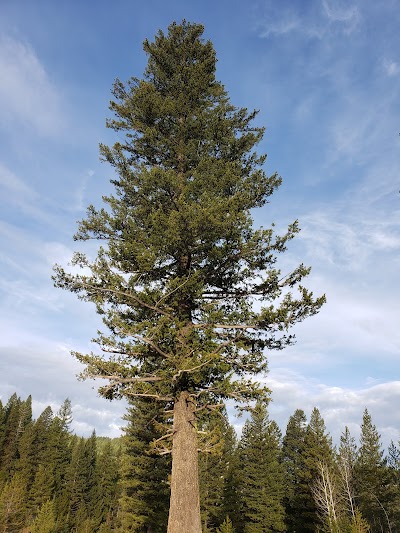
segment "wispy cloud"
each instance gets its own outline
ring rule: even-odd
[[[30,45],[3,34],[0,38],[0,111],[3,118],[2,127],[14,125],[16,120],[20,125],[32,127],[38,134],[47,136],[56,134],[62,130],[66,119],[63,115],[60,94],[50,79],[43,65]]]
[[[2,203],[8,207],[11,206],[15,207],[27,215],[43,221],[49,221],[49,212],[43,207],[46,201],[44,197],[40,195],[29,185],[8,168],[7,166],[0,162],[0,185],[1,197],[0,204]]]
[[[311,2],[307,9],[302,3],[279,3],[279,4],[269,1],[264,3],[257,23],[260,37],[267,38],[273,36],[284,36],[290,33],[298,33],[307,37],[321,39],[331,33],[336,32],[347,34],[352,33],[358,26],[360,19],[360,13],[357,5],[352,2],[332,3],[325,0],[321,1]]]
[[[339,23],[342,25],[342,29],[345,33],[349,33],[355,29],[360,20],[360,12],[357,6],[354,2],[343,1],[341,2],[336,0],[333,2],[326,0],[322,0],[323,11],[327,18],[332,23]]]
[[[400,72],[400,64],[392,59],[384,58],[383,63],[383,68],[386,74],[390,77],[397,76]]]

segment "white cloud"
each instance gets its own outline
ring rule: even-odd
[[[335,0],[335,2],[328,2],[328,0],[323,0],[322,3],[323,9],[325,14],[330,21],[334,23],[341,23],[344,27],[344,32],[351,32],[358,24],[360,20],[360,13],[357,6],[353,3],[348,1],[342,2]]]
[[[400,64],[397,62],[387,58],[386,57],[383,61],[383,66],[384,70],[389,77],[397,76],[400,72]]]
[[[120,434],[119,428],[123,425],[122,416],[126,408],[126,402],[122,401],[109,402],[99,397],[96,392],[99,383],[88,381],[82,382],[77,380],[76,375],[82,370],[82,366],[70,355],[68,346],[50,341],[43,338],[37,339],[31,335],[22,338],[20,346],[6,345],[2,342],[0,348],[0,368],[1,374],[4,378],[1,382],[1,399],[4,404],[15,391],[24,400],[28,394],[32,394],[33,404],[33,417],[39,416],[46,406],[50,405],[55,414],[65,399],[69,398],[72,404],[73,418],[72,429],[81,435],[89,436],[95,428],[98,435],[114,437]]]
[[[260,37],[266,38],[272,35],[284,35],[298,29],[300,22],[298,18],[293,14],[289,14],[281,17],[279,20],[266,19],[260,32]]]
[[[400,381],[390,381],[383,383],[368,385],[359,389],[336,386],[329,386],[314,379],[307,378],[302,374],[280,367],[271,370],[266,382],[273,392],[272,397],[273,401],[270,407],[271,417],[277,420],[284,433],[288,419],[296,409],[303,409],[308,417],[313,407],[318,407],[325,421],[328,430],[332,436],[335,443],[339,443],[340,435],[347,424],[355,438],[359,438],[359,429],[364,409],[367,408],[382,437],[382,444],[386,448],[392,439],[396,441],[400,439],[400,413],[394,408],[400,402]]]
[[[55,219],[49,208],[51,204],[44,195],[39,195],[35,189],[18,176],[0,161],[0,188],[1,196],[0,203],[7,207],[13,206],[26,215],[36,220],[52,225],[54,225]]]
[[[316,3],[307,10],[294,3],[292,3],[290,8],[285,8],[273,2],[266,2],[263,8],[263,13],[258,15],[257,25],[260,29],[259,33],[260,37],[265,38],[273,36],[284,36],[290,33],[298,33],[309,38],[315,38],[322,39],[330,33],[337,31],[347,34],[352,33],[358,26],[360,19],[360,14],[356,5],[347,2],[340,4],[336,3],[332,4],[326,0],[323,0],[321,4]]]
[[[63,129],[65,118],[61,111],[61,100],[60,95],[48,75],[43,65],[30,45],[3,35],[0,39],[0,111],[8,126],[14,125],[15,120],[22,125],[33,127],[36,132],[42,135],[53,135],[58,133]]]
[[[38,196],[36,192],[22,180],[18,177],[3,164],[0,161],[0,187],[4,188],[11,196],[11,198],[17,198],[21,197],[21,195],[28,199],[36,200]]]

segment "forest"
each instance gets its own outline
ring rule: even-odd
[[[325,532],[339,533],[372,532],[398,532],[400,522],[400,443],[391,443],[387,451],[383,450],[379,434],[367,410],[363,412],[359,442],[344,428],[338,445],[334,446],[319,410],[314,408],[308,421],[303,410],[297,409],[289,420],[284,434],[268,414],[268,404],[258,402],[245,420],[240,440],[230,422],[225,409],[216,410],[212,416],[199,421],[199,429],[205,436],[200,442],[199,466],[202,533]],[[135,400],[126,412],[122,437],[113,439],[96,436],[95,432],[88,438],[79,437],[71,431],[72,413],[71,402],[67,399],[55,415],[49,405],[35,421],[32,417],[32,397],[23,400],[14,393],[5,404],[0,403],[0,531],[34,533],[109,533],[114,532],[165,533],[167,526],[170,491],[171,458],[157,446],[157,440],[171,421],[166,420],[160,405],[153,400]]]

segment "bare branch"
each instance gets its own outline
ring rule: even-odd
[[[222,408],[226,406],[225,405],[224,403],[219,403],[221,404],[207,404],[201,407],[196,409],[195,412],[196,413],[204,410],[207,409],[211,411],[217,410]]]
[[[184,373],[189,373],[199,369],[200,368],[210,363],[213,359],[211,359],[204,362],[189,369],[180,369],[172,378],[173,382],[174,381],[181,375]]]
[[[171,438],[175,433],[176,432],[172,430],[170,431],[161,437],[153,441],[152,444],[155,444],[164,440]]]
[[[255,329],[253,330],[261,329],[261,327],[254,324],[245,324],[241,325],[241,324],[236,325],[232,324],[223,324],[203,323],[199,323],[191,325],[193,328],[198,329],[210,328],[211,327],[217,329],[241,329],[239,330]]]
[[[132,337],[151,346],[154,350],[165,358],[170,360],[170,355],[166,353],[162,350],[150,339],[146,337],[142,337],[142,336],[135,334],[133,334]]]
[[[170,317],[173,315],[161,309],[157,305],[152,305],[145,302],[136,296],[128,292],[123,291],[95,285],[91,285],[81,282],[81,287],[88,291],[93,290],[91,291],[98,292],[109,293],[130,298],[136,301],[140,305],[147,308],[152,310],[162,315]]]
[[[134,397],[153,398],[159,401],[169,402],[173,401],[173,397],[163,396],[155,394],[140,393],[136,393],[128,391],[123,394]]]
[[[172,454],[172,448],[171,450],[166,448],[165,447],[162,451],[158,451],[157,453],[162,456],[168,454]]]
[[[125,383],[146,382],[152,382],[163,381],[164,378],[163,378],[156,376],[140,377],[124,378],[114,375],[99,375],[95,377],[97,377],[101,379],[107,379],[112,381],[116,383],[121,383],[121,384]]]

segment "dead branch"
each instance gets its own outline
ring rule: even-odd
[[[173,377],[172,375],[172,380],[174,381],[178,378],[184,373],[189,373],[199,369],[200,368],[207,365],[208,364],[213,360],[211,359],[204,362],[189,369],[182,369],[177,372]]]
[[[139,335],[133,333],[132,337],[151,346],[154,350],[165,358],[170,360],[170,355],[166,353],[162,350],[150,339],[146,337],[143,337]]]
[[[121,383],[121,384],[125,383],[146,382],[152,382],[163,381],[164,378],[163,378],[156,376],[141,377],[123,378],[113,375],[107,376],[109,375],[99,375],[95,377],[97,377],[101,379],[107,379],[116,383]]]
[[[127,391],[123,394],[134,397],[153,398],[157,400],[158,401],[171,402],[174,400],[173,397],[163,396],[155,394],[140,393],[136,393],[128,391]]]
[[[90,291],[108,293],[114,294],[130,298],[136,301],[140,305],[147,308],[152,310],[162,315],[170,317],[173,315],[157,307],[157,304],[154,306],[143,301],[139,298],[131,293],[105,287],[95,286],[87,284],[82,282],[81,285],[85,290]]]

